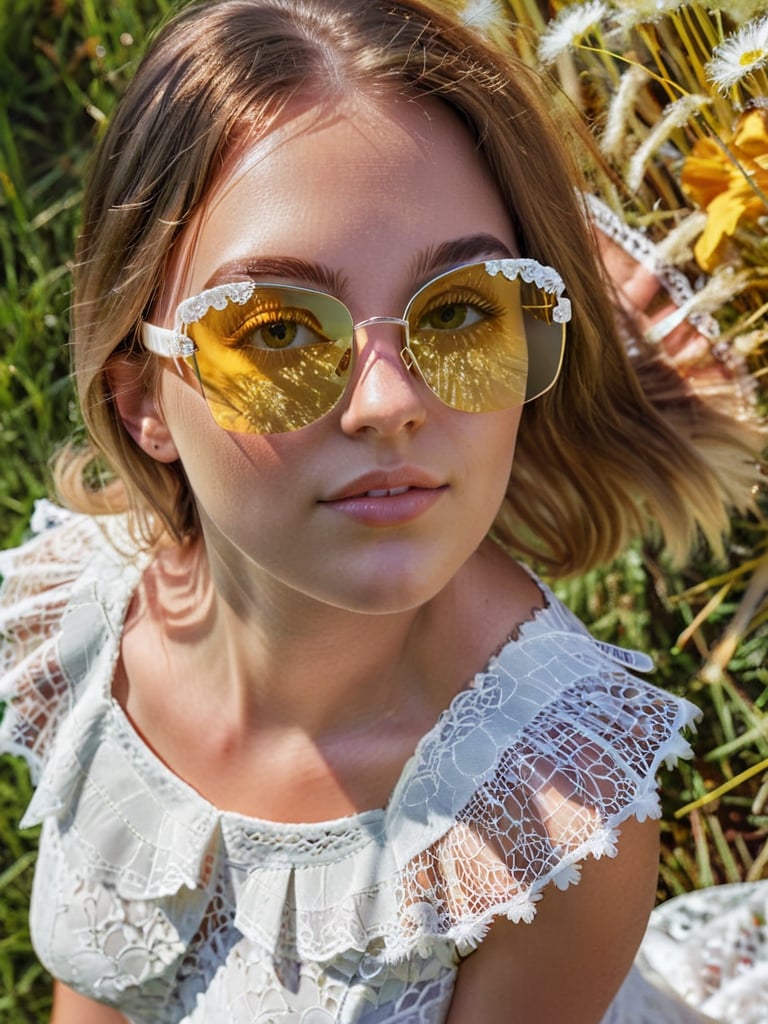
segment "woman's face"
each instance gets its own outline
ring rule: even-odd
[[[477,414],[458,411],[443,404],[400,359],[402,335],[398,325],[379,324],[358,332],[352,375],[338,406],[314,423],[294,432],[269,435],[229,433],[216,425],[195,382],[169,363],[161,373],[158,409],[171,434],[199,506],[212,564],[248,578],[354,611],[385,612],[417,607],[439,592],[483,541],[502,501],[511,466],[521,410]],[[288,284],[318,288],[317,276],[334,281],[334,293],[347,304],[356,322],[379,316],[399,317],[414,291],[436,274],[473,259],[515,254],[515,239],[503,201],[465,126],[440,102],[348,100],[331,113],[307,105],[263,139],[241,150],[184,238],[177,266],[185,266],[167,282],[164,310],[216,283],[264,275]]]

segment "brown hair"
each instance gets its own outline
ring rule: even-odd
[[[685,403],[684,416],[699,415],[703,455],[649,402],[616,334],[615,320],[578,190],[583,185],[541,79],[520,62],[471,31],[446,11],[417,0],[217,0],[187,6],[157,35],[118,108],[98,153],[86,202],[75,277],[73,345],[77,387],[92,443],[116,475],[111,485],[87,488],[83,456],[68,451],[58,463],[59,486],[68,502],[92,511],[132,509],[148,541],[164,529],[178,540],[198,532],[196,510],[180,463],[164,464],[150,458],[126,435],[104,371],[107,358],[118,349],[146,365],[146,386],[152,387],[154,362],[137,341],[137,327],[156,302],[171,253],[193,211],[204,202],[234,142],[246,133],[265,134],[292,97],[311,90],[333,100],[334,90],[435,96],[458,112],[472,132],[510,210],[522,254],[556,267],[564,278],[574,309],[563,370],[556,388],[525,409],[509,491],[496,526],[501,541],[561,574],[578,572],[616,555],[633,535],[657,523],[674,555],[684,557],[701,529],[715,548],[727,526],[727,503],[754,471],[745,468],[730,493],[706,459],[708,437],[714,451],[729,445],[735,462],[748,467],[750,442],[725,426],[727,420]]]

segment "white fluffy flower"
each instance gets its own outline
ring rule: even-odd
[[[621,76],[619,84],[610,100],[603,134],[600,140],[600,146],[606,156],[616,158],[622,155],[628,140],[628,125],[630,118],[634,115],[640,94],[649,82],[649,73],[645,68],[637,65],[629,67]]]
[[[737,353],[743,356],[750,356],[756,354],[760,348],[768,343],[768,329],[764,328],[758,328],[758,329],[745,333],[739,335],[734,339],[733,346]]]
[[[461,20],[469,27],[481,33],[487,33],[495,27],[503,23],[504,15],[497,0],[466,0],[460,14]]]
[[[550,23],[540,39],[538,53],[540,60],[545,63],[553,62],[559,55],[580,42],[582,38],[599,25],[608,12],[607,5],[600,0],[590,0],[586,3],[571,5],[561,10],[557,17]]]
[[[693,115],[711,102],[708,97],[692,94],[681,98],[667,105],[661,118],[649,132],[630,160],[626,175],[627,186],[633,191],[639,189],[648,164],[659,149],[669,138],[673,132],[687,124]]]
[[[713,58],[706,66],[706,75],[721,91],[725,92],[749,74],[768,64],[768,17],[763,17],[749,22],[719,45],[713,50]]]

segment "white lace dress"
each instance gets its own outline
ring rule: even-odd
[[[23,547],[0,556],[4,584],[0,604],[0,696],[7,704],[0,731],[0,749],[26,756],[38,786],[22,824],[44,823],[30,917],[37,954],[53,975],[85,995],[118,1007],[134,1024],[438,1024],[447,1013],[458,963],[480,942],[492,917],[502,913],[526,926],[544,887],[563,888],[578,881],[580,860],[611,854],[623,819],[658,815],[654,776],[659,764],[689,753],[678,733],[696,716],[696,709],[626,672],[650,667],[645,657],[598,643],[544,587],[548,605],[468,684],[419,743],[385,807],[322,824],[279,824],[218,810],[172,773],[143,743],[110,693],[126,608],[149,559],[131,543],[122,520],[67,516]],[[745,991],[737,1012],[713,1003],[718,1021],[767,1024],[764,939],[766,892],[758,886],[738,890],[736,907],[720,906],[709,947],[696,939],[689,954],[690,904],[660,908],[639,961],[605,1019],[605,1024],[676,1024],[707,1019],[686,1008],[659,975],[664,964],[688,965],[678,989],[702,1007],[733,984]],[[710,903],[693,914],[698,929],[706,929]],[[719,980],[705,970],[714,957],[720,966]],[[732,932],[724,934],[719,923],[731,913]]]

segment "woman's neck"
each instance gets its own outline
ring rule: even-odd
[[[142,581],[126,625],[114,692],[143,738],[170,767],[218,806],[281,821],[323,820],[382,805],[415,746],[454,696],[541,602],[540,590],[519,567],[491,545],[482,545],[446,588],[419,608],[388,614],[364,614],[336,608],[248,576],[240,564],[235,598],[221,564],[210,560],[204,543],[162,550]],[[254,787],[254,779],[270,777],[270,787]]]
[[[419,607],[372,614],[335,607],[296,590],[263,573],[238,554],[201,541],[188,547],[162,551],[144,588],[149,613],[164,636],[169,673],[179,672],[187,691],[199,686],[210,695],[212,678],[217,679],[216,700],[247,728],[249,722],[293,723],[313,736],[396,713],[416,699],[438,712],[512,632],[541,602],[539,589],[519,567],[490,543],[483,544],[442,590]]]

